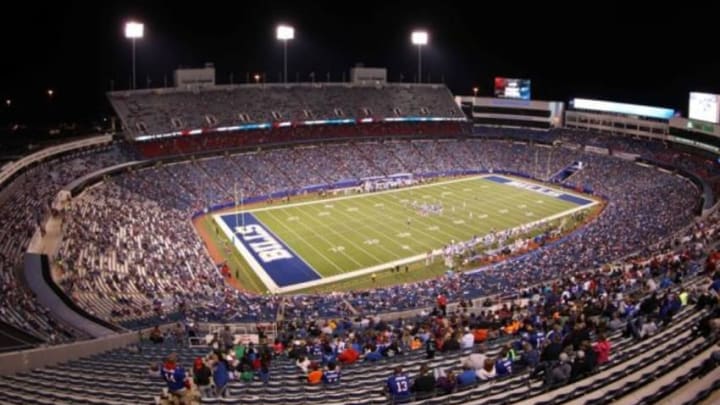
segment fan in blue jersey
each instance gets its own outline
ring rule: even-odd
[[[336,354],[332,348],[329,344],[327,344],[323,346],[323,351],[321,359],[321,363],[324,365],[327,365],[336,361]]]
[[[501,351],[501,357],[497,357],[495,365],[496,374],[498,377],[508,375],[512,373],[512,360],[506,357],[502,356],[503,353]]]
[[[387,379],[387,389],[393,399],[404,399],[410,395],[411,381],[410,377],[403,373],[402,369],[403,368],[399,366],[394,369],[394,374]]]
[[[339,383],[341,375],[340,369],[334,362],[330,362],[327,367],[323,374],[322,380],[325,385],[331,385]]]
[[[230,365],[219,351],[212,356],[213,370],[213,378],[215,385],[215,397],[226,397],[228,393],[227,385],[230,380],[229,375]]]
[[[311,348],[311,352],[312,356],[318,357],[322,356],[323,352],[323,350],[321,342],[316,342]]]
[[[539,329],[536,330],[531,324],[525,325],[525,331],[521,333],[522,341],[527,342],[534,348],[542,348],[545,338],[545,334],[543,330]],[[522,346],[522,342],[519,342],[521,348]]]
[[[188,391],[186,383],[186,374],[184,369],[181,365],[177,364],[177,357],[176,353],[172,353],[167,356],[162,368],[161,375],[167,385],[169,393],[173,396],[179,398],[182,404],[184,397]]]
[[[540,329],[535,330],[530,332],[530,337],[529,341],[531,345],[535,348],[540,348],[544,345],[546,338],[545,332]]]

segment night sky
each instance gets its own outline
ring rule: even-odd
[[[269,81],[276,81],[282,69],[282,47],[273,30],[278,22],[287,22],[296,28],[296,39],[288,43],[289,79],[307,81],[314,70],[317,80],[325,80],[328,71],[335,82],[356,63],[388,68],[390,81],[415,79],[418,50],[409,43],[410,30],[421,27],[430,31],[430,45],[423,48],[423,77],[429,72],[433,81],[444,80],[455,94],[471,94],[473,85],[480,88],[479,95],[491,96],[493,76],[531,78],[533,99],[566,101],[573,97],[587,97],[676,108],[686,115],[688,90],[720,92],[719,30],[715,13],[702,7],[670,8],[658,2],[646,4],[644,10],[627,8],[628,2],[579,2],[554,5],[546,2],[533,6],[507,1],[491,6],[486,2],[456,4],[446,1],[404,3],[384,2],[298,2],[285,4],[263,0],[251,2],[86,2],[14,3],[4,7],[4,24],[0,26],[3,44],[0,83],[0,124],[53,120],[94,120],[110,111],[104,91],[129,87],[131,67],[131,44],[123,35],[123,23],[132,17],[146,24],[146,37],[137,43],[138,88],[145,87],[149,75],[152,87],[162,86],[165,75],[170,84],[172,70],[178,66],[199,67],[205,62],[215,62],[218,83],[228,83],[231,71],[235,82],[245,82],[247,72],[265,72]],[[45,91],[51,87],[55,94],[50,102]],[[10,109],[4,104],[7,98],[13,100]]]

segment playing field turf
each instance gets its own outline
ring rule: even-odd
[[[408,188],[371,193],[351,194],[329,199],[248,210],[245,217],[230,212],[213,216],[227,236],[271,291],[283,291],[320,284],[381,270],[399,264],[423,259],[429,251],[442,248],[452,242],[464,241],[496,231],[512,228],[540,220],[562,216],[595,204],[593,200],[558,189],[553,189],[524,180],[502,176],[485,176],[442,181]]]

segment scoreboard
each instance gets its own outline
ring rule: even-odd
[[[691,91],[689,99],[689,118],[691,119],[703,121],[717,124],[720,123],[720,95],[706,93],[692,92]]]
[[[530,100],[530,80],[528,79],[507,78],[501,77],[496,77],[494,81],[494,93],[495,97],[504,98],[508,98]]]

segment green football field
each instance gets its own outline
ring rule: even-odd
[[[564,190],[543,188],[544,192],[530,190],[536,183],[509,177],[500,177],[512,182],[515,186],[498,182],[495,175],[496,182],[482,177],[474,177],[442,181],[398,190],[346,195],[335,198],[248,210],[273,234],[322,277],[318,284],[385,269],[396,264],[423,260],[429,251],[442,248],[452,242],[471,240],[475,235],[482,236],[494,230],[499,231],[546,219],[557,218],[593,205],[596,201],[567,201],[557,197],[570,194]]]

